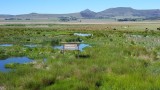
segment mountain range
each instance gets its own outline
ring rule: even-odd
[[[153,9],[143,10],[139,10],[128,7],[117,7],[115,8],[110,8],[103,11],[97,12],[92,11],[88,9],[82,11],[77,13],[63,14],[44,14],[32,13],[28,14],[14,15],[8,15],[0,14],[0,18],[1,20],[4,19],[12,19],[16,18],[21,19],[47,19],[63,17],[72,17],[70,16],[78,18],[92,19],[99,18],[99,19],[108,18],[135,18],[152,19],[160,19],[160,9]]]
[[[100,12],[95,12],[88,9],[85,10],[80,12],[80,15],[81,13],[82,17],[87,18],[118,18],[116,17],[126,18],[130,17],[131,18],[159,18],[160,16],[160,10],[158,9],[143,10],[139,10],[128,7],[118,7],[116,8],[110,8]]]

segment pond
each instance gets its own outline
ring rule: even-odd
[[[141,35],[129,35],[132,37],[137,38],[141,38],[145,36]]]
[[[23,46],[31,48],[37,47],[39,45],[31,44],[26,44],[28,45],[23,45]],[[13,46],[13,44],[0,44],[0,47],[9,47]]]
[[[83,51],[84,48],[89,47],[91,46],[88,44],[80,44],[79,46],[79,50],[82,51]],[[57,49],[63,50],[61,49],[63,49],[63,45],[59,46],[55,46],[52,48]]]
[[[23,45],[30,48],[32,48],[36,47],[38,46],[33,44],[29,44],[27,45]]]
[[[1,47],[8,47],[13,46],[13,44],[0,44]]]
[[[84,36],[82,37],[88,36],[92,36],[92,34],[88,34],[80,33],[74,33],[75,36]]]
[[[5,68],[6,63],[7,64],[14,63],[18,63],[22,64],[32,62],[34,60],[32,60],[27,57],[11,57],[13,58],[8,58],[4,60],[0,60],[0,72],[6,72],[12,70],[10,69]]]

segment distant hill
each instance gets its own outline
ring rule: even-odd
[[[159,9],[145,10],[138,10],[128,7],[116,7],[118,8],[113,8],[107,9],[103,11],[97,13],[96,17],[110,17],[108,18],[113,17],[121,16],[122,18],[122,16],[125,17],[140,17],[149,18],[153,18],[154,17],[155,18],[160,17],[160,10]]]
[[[78,13],[64,14],[41,14],[35,13],[31,13],[29,14],[17,15],[14,17],[19,18],[56,18],[66,16],[66,17],[69,16],[77,17],[81,17],[82,16]]]
[[[85,18],[95,18],[97,14],[97,13],[88,9],[85,10],[80,12],[81,16]]]
[[[32,19],[53,19],[61,17],[74,17],[81,18],[83,17],[79,14],[81,13],[77,13],[65,14],[43,14],[33,13],[29,13],[31,14],[27,14],[15,15],[6,15],[0,14],[0,19],[3,20],[1,19],[8,20],[20,20],[29,19],[27,20]]]
[[[10,18],[15,16],[13,15],[12,15],[0,14],[0,18],[6,18],[10,17]]]
[[[119,8],[113,8],[107,9],[103,11],[97,13],[96,17],[110,17],[123,16],[134,16],[131,14],[135,13],[135,10],[131,8],[121,7],[117,7]]]
[[[84,18],[88,19],[95,18],[102,18],[100,19],[107,18],[113,18],[117,19],[130,18],[139,18],[155,20],[160,19],[160,9],[156,9],[144,10],[139,10],[128,7],[118,7],[116,8],[110,8],[100,12],[95,12],[88,9],[85,10],[77,13],[65,14],[44,14],[32,13],[28,14],[14,15],[8,15],[0,14],[0,18],[1,20],[3,19],[8,20],[12,19],[10,20],[19,19],[17,20],[26,19],[49,19],[63,17],[69,17]]]

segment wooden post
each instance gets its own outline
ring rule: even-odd
[[[64,54],[64,50],[65,52],[64,48],[65,50],[64,45],[63,43],[63,56]]]
[[[79,52],[80,52],[79,48],[79,44],[77,44],[78,46],[78,60],[79,58]]]
[[[63,45],[63,51],[62,49],[63,53],[63,56],[66,49],[67,50],[77,50],[78,48],[78,60],[79,58],[79,52],[80,52],[79,48],[80,42],[61,42]]]

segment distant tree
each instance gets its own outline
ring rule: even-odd
[[[138,19],[126,18],[122,19],[118,19],[118,21],[138,21]]]
[[[7,18],[4,20],[16,20],[16,18]]]
[[[32,20],[28,18],[27,18],[24,20]]]
[[[70,18],[68,17],[59,17],[60,22],[61,21],[66,22],[70,21]]]
[[[159,30],[160,30],[160,26],[159,28],[156,29]]]
[[[17,18],[17,20],[23,20],[21,18]]]
[[[76,17],[70,16],[70,20],[76,21],[78,19]]]
[[[78,19],[75,17],[72,16],[68,17],[59,17],[59,21],[65,22],[72,21],[76,21]]]

